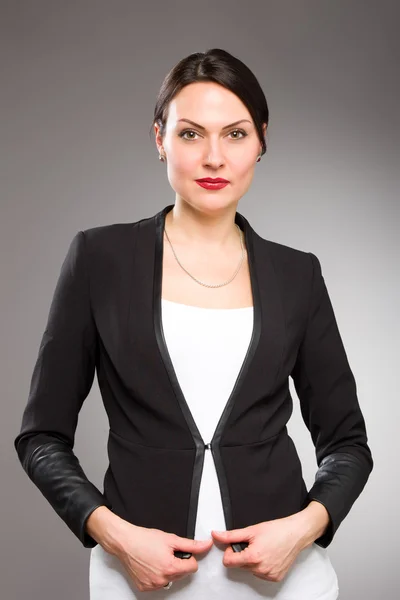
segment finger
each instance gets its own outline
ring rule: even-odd
[[[199,553],[203,552],[207,550],[212,546],[213,542],[212,537],[208,540],[194,540],[174,535],[172,535],[171,545],[174,550],[179,550],[187,552],[195,553]]]
[[[252,531],[251,527],[245,527],[247,528],[229,530],[225,531],[218,531],[212,530],[211,533],[214,540],[227,544],[231,543],[251,540],[252,536]]]
[[[170,580],[177,578],[181,578],[185,576],[190,573],[195,573],[198,569],[198,563],[194,555],[191,552],[189,556],[190,557],[183,559],[174,555],[173,555],[171,567],[173,568],[174,573],[169,576]]]
[[[224,559],[223,559],[225,566],[230,567],[238,567],[247,566],[251,567],[258,563],[251,559],[251,555],[247,548],[240,552],[234,552],[230,545],[225,551],[224,555]]]
[[[189,574],[197,572],[198,568],[198,564],[193,555],[189,559],[183,560],[175,558],[174,565],[174,574],[169,576],[169,580],[176,580],[181,579],[185,577]]]

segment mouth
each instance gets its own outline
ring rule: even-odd
[[[229,181],[225,179],[221,178],[210,178],[209,177],[205,178],[197,179],[196,182],[201,183],[209,183],[213,184],[222,183],[226,184],[230,182]]]
[[[229,182],[225,180],[212,180],[206,179],[208,180],[196,180],[196,183],[203,188],[209,190],[219,190],[225,187],[229,184]]]

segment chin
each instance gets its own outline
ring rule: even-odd
[[[187,203],[195,209],[200,211],[211,215],[217,213],[221,211],[225,211],[231,209],[237,205],[237,200],[228,198],[216,195],[220,192],[208,192],[207,196],[194,199],[189,201],[185,200]]]

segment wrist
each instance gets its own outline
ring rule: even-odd
[[[299,541],[302,548],[309,546],[311,544],[317,539],[323,535],[329,525],[330,519],[329,513],[323,504],[317,501],[312,500],[309,505],[297,514],[300,524],[300,537]]]
[[[124,522],[124,521],[104,505],[103,505],[96,508],[89,516],[86,522],[86,530],[90,536],[110,554],[117,554],[121,549],[120,544],[121,534],[120,536],[121,526]]]

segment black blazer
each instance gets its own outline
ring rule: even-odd
[[[78,232],[72,241],[60,273],[32,377],[29,397],[14,445],[24,470],[85,547],[94,547],[97,543],[85,530],[86,519],[97,506],[106,505],[120,517],[136,525],[159,529],[193,539],[204,453],[210,450],[215,461],[227,530],[292,515],[313,500],[321,502],[331,515],[327,531],[315,542],[326,547],[366,483],[373,465],[355,385],[317,256],[261,238],[242,215],[236,212],[235,222],[244,230],[248,253],[254,308],[254,323],[251,342],[233,390],[227,402],[212,439],[202,439],[178,383],[164,339],[161,318],[161,293],[164,220],[171,204],[152,217],[132,223],[106,225]],[[78,413],[92,386],[95,372],[109,421],[108,457],[103,494],[88,480],[73,450]],[[314,485],[307,492],[299,458],[286,426],[293,410],[288,377],[292,376],[303,416],[315,446],[318,469]],[[233,545],[237,551],[246,543]]]

